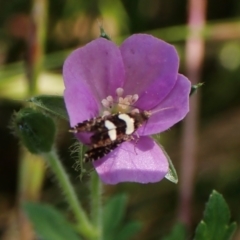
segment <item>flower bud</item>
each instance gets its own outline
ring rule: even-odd
[[[19,112],[15,114],[15,117],[13,121],[14,130],[25,146],[31,153],[36,154],[47,152],[51,151],[54,140],[56,129],[53,120],[49,117],[37,111],[30,108],[23,108]]]

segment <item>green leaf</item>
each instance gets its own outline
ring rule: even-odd
[[[127,197],[125,194],[121,194],[113,197],[107,202],[103,210],[103,217],[104,215],[103,224],[103,232],[104,240],[113,240],[111,239],[120,240],[125,240],[129,239],[140,230],[141,226],[142,225],[138,222],[127,222],[127,223],[123,221],[125,212],[126,211]]]
[[[236,228],[236,223],[233,223],[229,224],[230,218],[230,214],[229,209],[222,195],[217,192],[214,190],[210,196],[210,197],[205,209],[204,214],[203,220],[201,221],[197,227],[195,236],[194,240],[226,240],[230,239],[234,232]]]
[[[121,230],[116,234],[116,231],[115,234],[115,238],[113,239],[118,240],[126,240],[131,238],[141,230],[142,224],[139,222],[130,222],[126,224],[125,224]]]
[[[37,107],[41,109],[54,116],[59,117],[63,119],[68,120],[68,116],[65,105],[64,100],[62,96],[46,95],[39,95],[41,96],[36,96],[29,99],[27,101],[34,104]]]
[[[23,205],[24,209],[36,232],[38,236],[45,240],[64,240],[68,239],[75,240],[80,240],[80,238],[75,232],[72,227],[66,219],[59,212],[49,205],[46,205],[37,203],[29,202],[25,202]]]
[[[127,200],[127,196],[124,194],[119,195],[115,196],[108,201],[104,207],[103,211],[103,215],[104,217],[103,221],[104,237],[106,233],[107,236],[108,234],[108,232],[113,232],[115,235],[115,230],[121,223],[121,222],[123,219],[126,208]]]
[[[159,145],[167,159],[169,164],[169,168],[168,172],[165,176],[165,178],[172,182],[176,184],[178,183],[178,176],[174,166],[169,156],[166,152],[164,148],[159,143]]]
[[[170,234],[162,239],[163,240],[183,240],[187,239],[186,230],[183,224],[179,223],[177,223],[173,228]]]

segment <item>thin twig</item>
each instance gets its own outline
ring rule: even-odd
[[[199,92],[191,97],[190,102],[190,112],[186,118],[184,122],[182,138],[182,158],[180,170],[180,180],[179,193],[180,197],[179,208],[179,218],[186,226],[190,227],[191,223],[191,207],[193,195],[195,175],[197,159],[198,133],[199,105]],[[190,32],[189,36],[186,43],[186,69],[188,78],[191,80],[192,84],[196,84],[200,82],[201,74],[201,70],[204,54],[204,40],[201,35],[201,33],[204,28],[205,21],[207,0],[189,0],[189,14],[188,25]]]

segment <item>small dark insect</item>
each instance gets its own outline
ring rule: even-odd
[[[103,157],[114,150],[116,148],[124,141],[123,139],[119,140],[118,139],[114,141],[112,141],[109,145],[102,147],[90,148],[84,155],[84,162],[93,161],[97,160]]]
[[[133,139],[132,134],[150,117],[150,112],[146,111],[135,113],[119,113],[91,119],[78,124],[74,127],[69,130],[74,133],[83,132],[92,132],[93,134],[90,138],[90,149],[86,152],[85,157],[85,161],[96,160],[101,158],[106,155],[117,147],[123,142]]]

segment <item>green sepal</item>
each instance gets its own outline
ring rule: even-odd
[[[203,86],[204,83],[199,83],[195,85],[193,85],[191,86],[191,90],[189,95],[191,96],[193,94],[202,86]]]
[[[37,111],[30,108],[24,108],[15,114],[12,125],[13,125],[13,129],[24,145],[31,153],[36,154],[47,152],[51,151],[54,141],[56,129],[54,122],[51,118]]]
[[[236,223],[229,223],[230,219],[230,214],[228,206],[224,199],[222,195],[217,192],[218,191],[213,190],[212,194],[210,196],[205,208],[203,220],[198,224],[196,231],[194,240],[227,240],[231,239],[232,236],[236,228]]]
[[[100,37],[103,38],[104,38],[111,41],[111,39],[106,33],[103,27],[99,24],[100,33]]]
[[[62,118],[63,119],[68,120],[68,116],[64,101],[63,97],[62,96],[48,95],[38,95],[40,96],[36,96],[29,99],[27,101],[33,104],[37,107],[49,114],[53,116]]]
[[[172,182],[176,184],[178,183],[178,176],[175,168],[169,156],[164,149],[162,145],[159,144],[159,145],[162,150],[168,161],[169,165],[168,173],[165,176],[165,178]]]
[[[76,233],[73,228],[70,224],[61,213],[49,205],[30,202],[25,202],[23,205],[24,210],[33,226],[33,227],[37,234],[41,239],[48,240],[54,240],[52,239],[60,240],[64,240],[68,239],[75,240],[79,240],[81,239]]]

